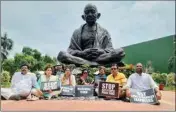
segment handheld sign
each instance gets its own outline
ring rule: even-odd
[[[155,89],[147,89],[149,90],[140,91],[136,91],[130,90],[131,94],[130,102],[137,103],[144,103],[155,104],[157,101],[156,96],[154,90]]]
[[[61,86],[60,81],[50,81],[48,82],[41,82],[41,90],[44,92],[51,90],[53,91],[57,90],[61,90],[60,89]]]
[[[75,88],[76,97],[89,97],[93,96],[93,88],[95,88],[91,85],[77,85]]]
[[[63,96],[75,96],[75,87],[73,86],[63,85],[62,87],[62,91],[60,95]]]
[[[104,82],[100,82],[99,85],[99,94],[97,95],[102,96],[107,96],[114,97],[118,97],[118,93],[119,85],[118,83]]]

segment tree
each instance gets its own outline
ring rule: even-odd
[[[37,61],[37,63],[35,64],[31,70],[31,71],[35,71],[44,70],[45,62],[41,61]]]
[[[1,57],[3,62],[5,58],[6,60],[7,58],[8,54],[9,56],[9,51],[12,50],[13,46],[13,41],[9,38],[7,38],[7,33],[5,33],[3,37],[1,35]]]
[[[36,63],[37,65],[37,61],[32,55],[20,54],[16,54],[14,58],[15,59],[15,63],[17,66],[18,67],[19,67],[23,64],[28,64],[31,69],[33,70],[33,68],[35,65]]]
[[[53,57],[53,61],[55,65],[56,64],[59,62],[57,62],[57,58],[55,57]]]
[[[10,82],[10,77],[11,79],[10,74],[8,71],[3,71],[1,74],[2,78],[2,82]]]
[[[7,71],[3,71],[1,74],[1,87],[10,87],[10,77],[11,79],[9,72]]]
[[[22,52],[23,53],[16,53],[14,57],[14,59],[7,59],[5,60],[3,65],[3,69],[10,72],[10,73],[12,76],[14,72],[17,71],[22,64],[27,63],[30,67],[30,71],[34,72],[39,70],[43,70],[46,64],[50,64],[55,65],[57,60],[54,56],[53,58],[48,55],[42,56],[40,52],[36,49],[33,49],[29,47],[23,47]]]
[[[33,57],[39,61],[43,59],[42,58],[41,54],[38,50],[34,49],[33,52]]]
[[[31,48],[29,47],[23,47],[22,52],[24,55],[33,55],[33,52]]]
[[[5,59],[2,65],[4,71],[5,70],[9,72],[10,72],[11,77],[17,69],[18,68],[15,63],[15,60],[13,59]]]
[[[174,56],[171,56],[168,61],[168,68],[170,72],[174,72]]]
[[[45,55],[43,58],[43,60],[44,62],[50,64],[48,63],[53,64],[54,63],[53,59],[48,55]]]

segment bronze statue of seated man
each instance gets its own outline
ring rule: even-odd
[[[125,54],[122,48],[118,49],[113,49],[112,45],[111,38],[107,30],[100,26],[96,21],[98,19],[99,19],[101,14],[100,13],[99,14],[96,6],[91,4],[87,4],[84,9],[84,15],[82,15],[83,20],[87,21],[86,22],[85,24],[80,27],[80,28],[75,30],[72,36],[70,44],[68,49],[67,51],[69,52],[60,51],[58,55],[57,59],[63,63],[70,63],[78,65],[86,64],[95,66],[98,65],[114,63],[118,63],[124,58]]]

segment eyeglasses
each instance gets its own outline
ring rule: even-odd
[[[117,70],[117,68],[111,68],[111,70]]]

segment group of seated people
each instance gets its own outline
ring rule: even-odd
[[[21,66],[21,72],[16,72],[12,77],[11,84],[11,88],[1,88],[1,97],[2,97],[8,100],[20,100],[24,98],[24,99],[31,100],[37,100],[40,98],[45,98],[49,99],[56,95],[56,97],[61,93],[61,89],[60,91],[54,91],[50,90],[47,92],[42,92],[40,88],[41,88],[41,83],[44,82],[52,81],[56,81],[60,80],[61,81],[61,85],[69,85],[73,86],[80,85],[94,85],[95,90],[95,94],[99,95],[98,94],[98,87],[100,82],[103,81],[107,82],[118,83],[119,85],[118,95],[118,99],[125,98],[130,98],[131,94],[130,92],[132,91],[139,90],[145,90],[153,88],[154,89],[156,94],[157,100],[161,100],[161,92],[160,92],[158,87],[152,78],[149,74],[143,72],[143,68],[141,63],[137,63],[136,68],[136,72],[131,75],[130,75],[128,79],[126,77],[123,73],[119,72],[118,66],[114,63],[111,67],[111,74],[107,76],[106,76],[105,72],[106,68],[104,66],[100,66],[99,68],[99,72],[94,78],[94,80],[90,79],[89,78],[88,74],[88,70],[84,69],[81,75],[77,81],[75,75],[73,75],[70,68],[68,67],[63,68],[62,66],[57,66],[56,68],[57,72],[55,70],[53,74],[53,68],[51,65],[47,65],[44,70],[44,74],[42,74],[37,80],[37,77],[33,74],[29,72],[29,65],[25,64]],[[106,96],[105,99],[112,99],[112,97],[110,97]]]

